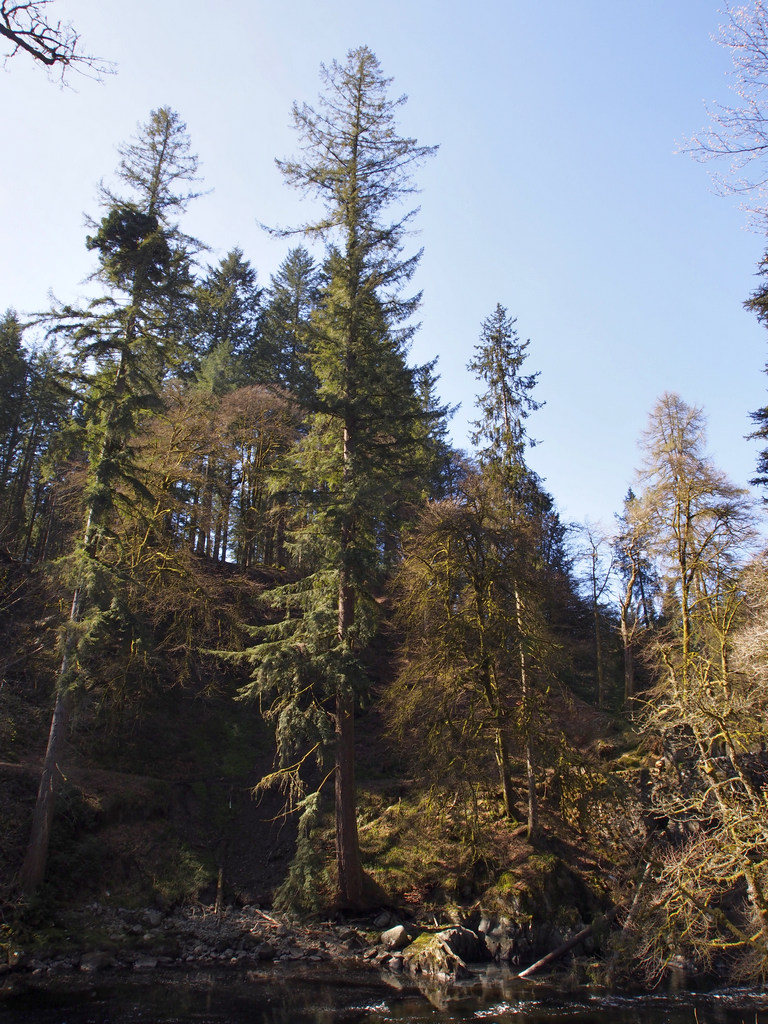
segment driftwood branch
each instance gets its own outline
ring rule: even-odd
[[[518,974],[518,978],[524,979],[555,962],[566,953],[592,934],[595,926],[594,922],[581,930],[560,946]],[[618,912],[619,908],[615,908],[598,920],[604,923],[611,922]]]

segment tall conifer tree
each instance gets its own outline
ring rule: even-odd
[[[512,319],[501,304],[497,304],[493,314],[483,322],[480,340],[468,367],[487,388],[476,400],[481,417],[474,424],[473,443],[486,445],[478,451],[481,469],[489,487],[497,492],[511,531],[518,536],[516,547],[534,547],[531,542],[552,502],[541,486],[538,478],[525,462],[526,448],[534,443],[527,434],[525,422],[530,413],[542,407],[532,396],[538,374],[526,375],[521,373],[529,342],[521,342]],[[521,707],[521,731],[524,736],[528,793],[528,835],[532,839],[538,830],[533,719],[534,715],[532,659],[534,638],[530,625],[536,601],[529,587],[525,588],[521,577],[513,575],[509,585],[516,628],[512,641],[517,649]]]
[[[84,533],[75,562],[75,583],[56,687],[54,709],[26,857],[19,877],[25,891],[37,889],[44,876],[59,771],[58,767],[77,682],[77,648],[84,618],[96,605],[98,589],[108,583],[109,570],[104,556],[110,545],[110,520],[118,503],[142,497],[144,489],[137,475],[132,444],[142,412],[157,403],[161,379],[178,354],[178,328],[182,321],[181,296],[190,289],[189,260],[190,239],[181,233],[175,220],[194,193],[179,190],[180,182],[194,182],[197,166],[183,122],[175,112],[165,107],[155,111],[123,151],[117,175],[129,194],[120,196],[108,188],[101,189],[106,212],[87,241],[88,248],[97,251],[100,265],[93,277],[104,285],[107,293],[84,309],[65,307],[57,311],[55,331],[71,338],[90,376],[87,380],[90,427],[90,460]]]
[[[406,366],[406,346],[411,330],[405,323],[418,306],[419,296],[403,298],[401,290],[413,275],[420,254],[404,257],[401,248],[412,212],[399,215],[400,204],[414,191],[410,172],[434,151],[398,134],[395,114],[406,98],[392,100],[377,58],[366,46],[350,51],[344,63],[321,68],[325,90],[316,107],[293,105],[293,119],[303,148],[301,159],[277,162],[289,185],[323,200],[324,215],[298,229],[308,237],[321,238],[327,244],[326,289],[315,320],[309,358],[317,383],[309,434],[297,457],[300,485],[314,504],[302,541],[312,543],[316,573],[300,600],[303,616],[285,623],[278,656],[271,656],[270,645],[252,652],[259,665],[254,686],[257,691],[276,690],[283,725],[289,720],[293,697],[321,706],[334,736],[335,818],[339,897],[345,905],[360,905],[364,893],[356,823],[354,747],[355,703],[369,684],[359,656],[373,630],[371,590],[379,568],[382,531],[388,504],[394,500],[394,481],[402,477],[414,442],[413,424],[421,414],[413,371]],[[315,680],[308,690],[297,683],[298,678]],[[393,206],[398,212],[393,222],[385,216]]]

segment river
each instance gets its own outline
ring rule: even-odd
[[[684,989],[647,994],[613,993],[583,989],[566,992],[545,982],[521,981],[499,969],[489,969],[470,982],[446,987],[419,988],[411,981],[329,966],[318,969],[266,965],[261,969],[134,972],[40,978],[18,976],[0,992],[0,1024],[360,1024],[442,1024],[473,1021],[477,1024],[669,1024],[768,1024],[768,990],[726,990],[695,993]]]

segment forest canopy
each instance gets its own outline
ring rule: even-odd
[[[476,396],[470,452],[449,442],[450,408],[440,399],[437,357],[419,365],[410,356],[421,297],[412,284],[422,254],[412,239],[418,212],[409,205],[422,168],[438,151],[401,133],[399,98],[372,50],[362,45],[322,68],[320,100],[292,106],[297,156],[276,161],[285,182],[313,204],[305,223],[275,233],[289,242],[282,264],[265,282],[237,243],[210,265],[205,243],[186,233],[185,216],[202,189],[193,141],[179,112],[159,106],[121,149],[113,187],[101,187],[84,242],[93,259],[93,298],[58,302],[33,324],[9,308],[0,322],[0,602],[4,624],[0,733],[14,743],[25,699],[49,716],[47,748],[26,753],[42,759],[29,839],[12,850],[14,890],[28,898],[51,882],[50,858],[68,757],[94,768],[112,737],[139,731],[158,707],[221,698],[229,715],[254,715],[270,734],[269,756],[254,785],[258,796],[281,794],[281,813],[297,822],[292,851],[273,894],[276,908],[306,914],[425,900],[438,882],[394,880],[375,841],[385,813],[365,819],[379,784],[440,809],[463,865],[451,896],[479,907],[490,891],[504,913],[505,844],[524,838],[528,858],[575,837],[613,868],[590,897],[620,910],[625,926],[607,949],[610,965],[660,978],[678,954],[698,970],[754,978],[765,974],[768,939],[764,658],[765,558],[759,548],[761,507],[716,466],[708,451],[705,413],[674,392],[663,392],[650,412],[633,485],[612,528],[565,522],[547,485],[529,464],[541,396],[535,342],[520,339],[516,318],[500,300],[479,325],[467,368]],[[762,292],[747,301],[762,319]],[[758,438],[767,417],[753,412]],[[763,452],[755,483],[765,484]]]

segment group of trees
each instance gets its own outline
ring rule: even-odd
[[[343,903],[358,905],[365,896],[357,834],[354,751],[355,710],[371,700],[373,682],[366,657],[387,613],[392,586],[402,591],[424,552],[448,539],[446,630],[421,628],[421,653],[435,643],[435,662],[460,658],[437,682],[454,721],[464,705],[457,692],[469,684],[468,714],[491,731],[506,814],[514,816],[513,748],[526,752],[529,832],[537,828],[535,689],[550,672],[559,615],[545,605],[559,587],[578,603],[554,503],[525,462],[525,418],[538,407],[532,396],[536,376],[521,372],[526,350],[502,306],[486,321],[471,369],[484,387],[475,441],[483,444],[474,462],[447,443],[448,410],[438,403],[434,363],[410,366],[407,349],[420,296],[403,294],[420,256],[404,254],[414,169],[434,151],[398,134],[397,109],[375,56],[364,46],[323,70],[324,92],[317,107],[294,107],[302,159],[278,163],[289,184],[319,196],[323,213],[299,231],[325,248],[318,261],[299,244],[264,289],[241,251],[234,249],[215,267],[198,269],[199,244],[182,230],[180,218],[195,195],[197,164],[184,124],[171,109],[156,110],[122,151],[114,188],[104,188],[85,244],[96,254],[99,292],[86,306],[59,305],[42,319],[46,340],[40,348],[22,346],[23,326],[11,311],[2,323],[8,400],[4,413],[2,543],[7,559],[56,563],[59,585],[69,588],[51,728],[22,886],[31,891],[43,878],[63,738],[80,690],[93,682],[95,647],[140,652],[149,673],[152,643],[167,625],[158,621],[152,595],[175,588],[200,564],[281,570],[286,582],[269,588],[256,615],[254,643],[235,652],[251,666],[252,680],[240,697],[259,700],[276,728],[278,764],[271,781],[284,786],[309,828],[329,779],[333,779],[339,895]],[[405,594],[398,626],[407,636],[397,687],[413,677],[416,619]],[[433,579],[411,585],[437,597]],[[429,570],[444,573],[437,555]]]
[[[627,498],[619,539],[627,590],[622,609],[632,608],[631,591],[636,588],[633,616],[623,615],[626,643],[640,650],[652,676],[638,715],[656,751],[659,780],[652,797],[653,830],[640,856],[653,869],[639,910],[638,957],[652,976],[662,973],[673,956],[683,954],[705,968],[730,959],[746,977],[765,971],[766,919],[764,855],[768,838],[765,829],[765,693],[759,678],[745,660],[744,640],[750,620],[760,613],[754,575],[764,572],[762,559],[755,559],[756,513],[749,495],[718,471],[707,454],[702,411],[667,393],[655,405],[641,443],[645,458],[638,473],[638,493]]]
[[[555,712],[581,698],[640,722],[665,771],[641,853],[649,895],[636,909],[637,956],[658,971],[681,944],[704,962],[723,952],[754,963],[768,936],[764,775],[764,575],[754,554],[755,512],[746,494],[728,481],[707,456],[703,414],[674,394],[660,397],[641,441],[643,461],[612,535],[568,529],[527,459],[537,374],[525,370],[528,348],[502,304],[486,318],[468,368],[479,385],[471,457],[447,442],[448,411],[437,399],[435,365],[411,366],[407,349],[420,296],[406,294],[421,255],[405,253],[414,170],[435,151],[399,134],[397,108],[375,55],[363,46],[321,71],[324,89],[317,106],[293,106],[301,157],[277,163],[287,182],[320,201],[319,216],[296,229],[312,248],[294,246],[267,287],[237,247],[214,266],[200,267],[201,245],[183,231],[181,217],[195,197],[197,162],[181,118],[167,107],[155,111],[122,151],[115,189],[103,188],[86,243],[95,256],[99,293],[87,306],[58,305],[32,328],[10,310],[0,323],[0,544],[4,561],[49,569],[65,601],[50,734],[21,885],[31,892],[44,876],[62,745],[72,710],[94,674],[93,652],[100,644],[132,662],[135,679],[150,672],[153,645],[174,626],[157,612],[160,592],[177,592],[179,609],[197,592],[196,571],[273,571],[229,647],[221,630],[205,646],[248,667],[239,698],[258,701],[276,730],[276,765],[262,785],[279,785],[301,818],[297,858],[283,893],[287,900],[306,897],[326,790],[333,789],[338,900],[357,907],[367,899],[356,816],[355,717],[383,692],[369,656],[386,620],[391,669],[382,701],[393,733],[414,738],[415,759],[437,786],[489,794],[510,822],[522,814],[532,843],[540,833],[542,781],[560,770],[567,739]],[[762,293],[751,301],[762,316]]]

